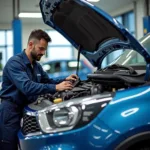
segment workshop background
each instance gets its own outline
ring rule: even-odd
[[[46,55],[43,57],[41,61],[53,60],[62,59],[77,59],[77,52],[67,40],[56,31],[49,27],[50,26],[45,25],[42,19],[39,6],[39,0],[0,0],[0,70],[2,70],[8,59],[12,56],[22,51],[26,47],[29,34],[34,29],[40,28],[48,32],[52,39],[52,41],[49,45]],[[138,39],[142,37],[142,36],[150,31],[150,21],[149,17],[150,13],[150,4],[149,0],[92,0],[88,0],[93,4],[99,7],[107,12],[115,18],[121,23]],[[117,53],[114,53],[112,57],[112,54],[110,59],[108,56],[104,63],[108,64],[112,59],[118,55]],[[82,55],[80,59],[85,59]],[[64,53],[65,51],[65,55],[63,55]]]

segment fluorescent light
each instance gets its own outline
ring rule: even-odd
[[[42,14],[40,13],[19,13],[18,17],[19,16],[21,18],[42,18]]]
[[[101,0],[86,0],[89,2],[99,2]]]

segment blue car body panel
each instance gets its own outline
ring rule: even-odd
[[[58,150],[58,148],[64,150],[69,150],[90,149],[94,149],[94,150],[98,149],[103,149],[118,137],[118,135],[120,134],[116,133],[101,121],[100,120],[99,118],[95,118],[88,126],[83,127],[79,129],[70,131],[68,132],[53,134],[49,134],[45,135],[28,137],[24,137],[20,131],[19,136],[19,137],[22,150],[27,150],[25,149],[32,150],[34,149],[39,150],[50,150],[48,149],[54,150]],[[111,134],[111,137],[108,136]]]
[[[98,117],[112,129],[116,131],[117,133],[122,134],[128,134],[130,131],[131,133],[135,130],[137,130],[137,131],[134,132],[139,132],[138,130],[145,130],[150,129],[149,120],[150,122],[149,113],[149,107],[150,101],[148,100],[150,95],[150,90],[149,86],[144,86],[142,87],[130,89],[124,91],[116,92],[116,96],[114,97],[113,101],[111,101],[107,107],[102,111]],[[125,135],[128,136],[130,135]]]
[[[144,49],[142,45],[123,27],[118,21],[113,18],[108,14],[99,8],[98,8],[84,0],[74,0],[77,2],[82,6],[90,7],[91,9],[100,15],[107,20],[107,22],[111,24],[110,26],[114,26],[118,31],[119,29],[120,34],[126,38],[128,40],[126,41],[118,41],[118,44],[124,47],[132,48],[138,52],[144,57],[147,62],[150,62],[150,56],[146,49]],[[75,41],[71,39],[69,35],[68,35],[54,23],[53,18],[53,13],[54,9],[64,0],[41,0],[40,2],[40,6],[44,22],[48,25],[56,30],[62,34],[77,50],[79,48],[79,44],[77,43],[75,43]],[[109,49],[105,48],[109,45],[108,43],[104,48],[100,46],[97,50],[96,48],[94,54],[92,51],[92,53],[86,50],[81,48],[81,53],[90,61],[92,65],[97,66],[100,64],[104,57],[113,51],[115,49]],[[112,41],[111,45],[115,44],[116,42]],[[100,60],[99,61],[98,63],[94,63],[98,61],[96,60]],[[99,23],[101,23],[100,21]],[[104,29],[105,31],[105,28]]]
[[[149,86],[135,87],[137,88],[124,89],[121,91],[117,91],[107,106],[100,111],[98,115],[89,123],[77,129],[69,130],[69,131],[50,134],[43,133],[40,135],[32,135],[28,136],[24,135],[21,130],[18,135],[21,147],[22,150],[85,150],[83,149],[92,150],[114,150],[122,142],[128,138],[147,131],[150,131],[150,113],[149,109],[150,103],[149,99],[150,95],[150,90]],[[99,47],[92,52],[86,50],[81,48],[81,52],[93,65],[98,67],[100,65],[103,58],[114,50],[113,47],[116,44],[123,48],[133,49],[140,53],[145,59],[147,63],[147,70],[146,75],[148,79],[149,75],[149,68],[150,56],[146,49],[144,49],[142,45],[120,24],[114,19],[109,15],[102,10],[83,0],[73,0],[82,5],[90,8],[103,17],[123,35],[128,41],[123,41],[115,39],[111,40],[106,43],[100,43]],[[53,19],[53,12],[57,6],[64,0],[41,0],[40,5],[44,21],[44,22],[58,31],[70,41],[75,48],[78,48],[80,45],[71,39],[71,37],[64,32],[64,31],[54,24]],[[26,106],[25,111],[31,112],[36,114],[36,111]]]
[[[113,99],[106,107],[106,108],[101,111],[98,116],[87,125],[78,129],[70,130],[72,131],[63,132],[52,134],[47,134],[32,136],[25,136],[19,131],[19,137],[22,150],[34,150],[32,149],[41,150],[57,150],[59,147],[63,150],[79,150],[83,149],[96,150],[104,150],[113,149],[122,141],[128,137],[150,130],[150,119],[149,115],[150,113],[149,109],[150,101],[149,103],[150,90],[149,86],[148,86],[117,92]],[[28,107],[26,110],[31,111]]]

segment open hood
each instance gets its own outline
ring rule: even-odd
[[[145,58],[146,62],[150,62],[150,56],[147,51],[122,25],[109,15],[107,13],[84,0],[40,0],[40,6],[44,22],[48,25],[56,30],[60,33],[77,49],[91,62],[93,66],[98,67],[101,63],[104,57],[113,51],[120,49],[131,49],[135,50],[141,54]]]

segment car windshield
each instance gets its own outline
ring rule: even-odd
[[[126,66],[133,65],[131,66],[136,65],[146,65],[146,62],[142,55],[141,55],[137,52],[133,50],[125,50],[124,52],[111,63],[109,65],[115,64],[128,65]],[[142,47],[146,47],[144,48],[147,49],[147,50],[150,54],[150,34],[149,34],[145,36],[138,41],[144,46]]]

